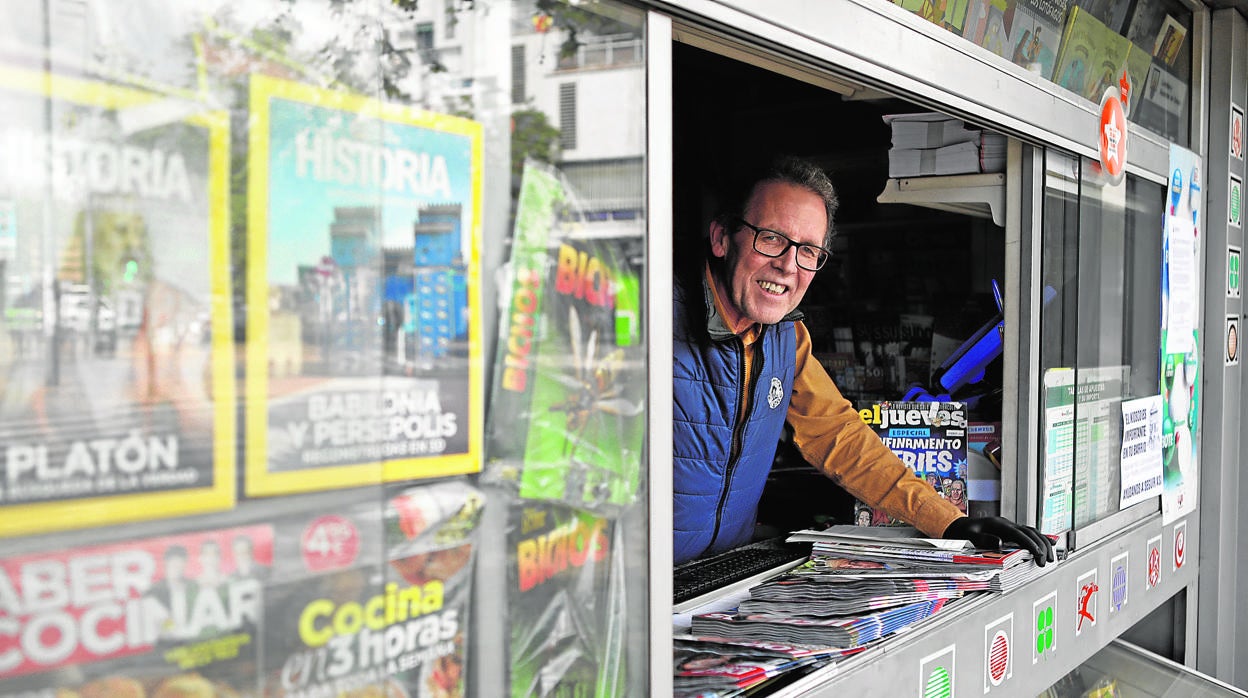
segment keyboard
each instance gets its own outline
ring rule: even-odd
[[[780,538],[747,545],[712,557],[693,560],[676,567],[673,572],[673,603],[678,604],[756,575],[803,561],[810,553],[810,544],[787,544]]]

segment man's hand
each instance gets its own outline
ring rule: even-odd
[[[1000,549],[1005,541],[1012,543],[1031,552],[1037,564],[1042,567],[1055,559],[1052,542],[1031,526],[1020,525],[1000,516],[990,517],[960,517],[949,524],[942,537],[946,539],[959,539],[968,540],[978,548],[991,549]]]

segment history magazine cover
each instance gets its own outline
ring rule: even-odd
[[[20,632],[0,632],[0,695],[33,698],[100,697],[123,698],[198,696],[206,698],[245,698],[258,696],[258,654],[263,613],[263,581],[272,563],[273,531],[269,525],[253,525],[0,558],[0,628],[20,628]]]
[[[508,548],[508,599],[510,634],[509,680],[512,698],[546,696],[602,698],[619,694],[624,682],[625,609],[622,554],[615,524],[612,520],[552,503],[530,502],[512,505],[509,515]]]
[[[967,482],[968,473],[967,414],[964,402],[874,402],[859,410],[859,416],[878,433],[881,439],[918,477],[926,480],[945,498],[965,513],[968,509]],[[884,513],[859,502],[855,505],[855,523],[861,525],[883,525],[895,523]]]
[[[0,209],[6,212],[0,255],[6,285],[0,295],[0,521],[0,537],[223,510],[235,501],[235,405],[229,269],[229,114],[206,104],[190,115],[130,133],[125,129],[129,115],[161,102],[159,94],[103,82],[0,65],[0,94],[6,116],[0,127]],[[46,123],[51,130],[23,126]]]
[[[511,281],[506,310],[502,314],[487,442],[488,481],[513,484],[521,497],[553,501],[610,514],[633,501],[639,488],[644,428],[645,360],[639,330],[639,273],[629,265],[627,242],[578,237],[578,206],[558,171],[529,162],[524,166],[509,269]]]
[[[482,226],[483,128],[479,122],[330,89],[252,74],[249,80],[245,382],[245,493],[249,498],[476,472],[479,467],[483,417],[481,348],[478,250]]]

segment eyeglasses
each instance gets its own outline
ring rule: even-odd
[[[797,247],[796,262],[800,268],[810,271],[817,271],[825,264],[830,254],[827,250],[819,246],[796,242],[780,232],[755,226],[743,219],[737,218],[739,222],[754,232],[753,249],[764,256],[775,258],[785,255],[790,247]]]

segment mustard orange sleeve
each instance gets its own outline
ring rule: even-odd
[[[926,482],[915,476],[860,417],[849,401],[844,398],[822,365],[812,356],[809,332],[803,322],[797,322],[797,350],[796,373],[787,420],[794,431],[795,444],[805,459],[862,502],[914,526],[928,536],[939,537],[953,520],[963,515],[959,509],[945,500]]]

